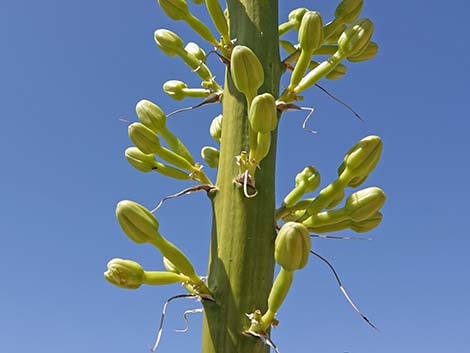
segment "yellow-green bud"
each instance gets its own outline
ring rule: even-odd
[[[371,20],[367,19],[360,19],[353,24],[344,31],[340,37],[338,41],[338,45],[339,51],[343,53],[347,56],[358,56],[365,50],[369,43],[371,39],[374,30],[374,26]]]
[[[338,170],[338,175],[341,175],[346,172],[351,179],[350,179],[347,185],[351,187],[356,187],[362,184],[375,167],[377,164],[380,158],[383,146],[380,137],[372,135],[361,140],[350,149],[344,158],[343,162]]]
[[[296,203],[300,200],[305,193],[313,192],[320,184],[320,175],[314,166],[308,166],[298,173],[295,179],[296,187],[283,199],[283,205],[287,208],[291,208]]]
[[[154,132],[141,123],[134,123],[128,126],[128,134],[131,140],[139,150],[146,154],[156,154],[161,147],[159,139]]]
[[[313,11],[307,11],[303,17],[299,30],[298,37],[300,48],[305,51],[309,53],[313,53],[313,51],[320,47],[323,41],[323,23],[322,18],[319,12]]]
[[[380,188],[376,187],[371,187],[358,191],[354,193],[346,199],[345,209],[349,216],[354,222],[358,222],[363,221],[375,214],[380,210],[384,203],[386,199],[386,195]]]
[[[176,20],[185,20],[189,15],[189,9],[187,3],[183,0],[158,0],[159,5],[163,10],[171,19]]]
[[[311,240],[308,229],[302,223],[286,222],[281,228],[275,240],[275,261],[287,271],[293,271],[301,269],[307,264],[311,247]]]
[[[159,106],[147,100],[142,100],[137,103],[136,108],[136,112],[140,122],[144,125],[151,130],[156,133],[160,131],[166,127],[166,117],[164,113]]]
[[[256,96],[258,88],[264,83],[264,70],[259,60],[252,50],[245,46],[237,45],[232,52],[230,68],[233,81],[236,87],[240,92],[244,93],[247,98],[248,103],[250,104],[252,99]]]
[[[363,52],[356,56],[351,56],[347,58],[348,61],[353,62],[359,62],[369,60],[373,58],[377,55],[378,51],[378,44],[374,42],[371,41],[364,50]]]
[[[118,258],[114,258],[108,262],[107,266],[108,270],[104,274],[105,279],[112,284],[122,288],[131,289],[135,289],[139,288],[142,284],[144,280],[144,271],[140,264],[131,260],[126,260]]]
[[[201,155],[204,160],[208,165],[209,167],[213,168],[217,168],[219,159],[219,150],[215,148],[208,146],[206,146],[201,149]]]
[[[170,80],[166,82],[165,82],[163,86],[163,89],[165,93],[166,93],[171,97],[176,100],[183,100],[186,96],[183,90],[188,88],[188,87],[184,82],[176,80]]]
[[[206,57],[206,53],[205,52],[200,46],[193,42],[188,42],[186,46],[184,48],[187,52],[192,54],[193,55],[198,59],[202,61],[205,61]]]
[[[263,133],[267,133],[275,129],[277,125],[277,112],[275,99],[272,95],[268,93],[264,93],[255,97],[252,102],[249,113],[248,117],[250,122],[251,128],[256,132]]]
[[[250,156],[258,165],[268,154],[270,149],[271,143],[271,134],[272,133],[269,132],[265,133],[255,133],[256,135],[256,144],[254,148],[250,144]]]
[[[154,32],[154,38],[159,48],[166,54],[170,56],[174,56],[184,50],[184,43],[182,39],[177,35],[173,32],[165,29],[159,29]]]
[[[118,203],[116,209],[116,216],[123,231],[130,239],[137,243],[149,243],[159,236],[158,231],[159,224],[157,220],[149,210],[137,203],[129,200],[123,200]]]
[[[383,216],[380,212],[375,213],[372,217],[370,217],[365,220],[358,222],[353,222],[350,226],[351,229],[356,232],[361,233],[367,232],[375,228],[381,223]]]
[[[363,4],[363,0],[343,0],[337,7],[335,11],[335,18],[340,19],[344,23],[348,23],[346,24],[352,23],[358,18],[362,10]]]
[[[218,142],[220,144],[222,133],[222,121],[223,117],[222,114],[220,114],[214,118],[211,123],[210,128],[210,134],[214,140]]]
[[[298,29],[300,25],[302,20],[305,13],[309,11],[307,8],[299,8],[292,10],[288,15],[288,19],[297,23],[296,29]]]
[[[128,162],[135,168],[140,171],[145,173],[153,171],[157,169],[158,164],[155,160],[153,154],[146,154],[136,147],[130,147],[125,150],[125,156]]]
[[[227,45],[230,40],[227,20],[222,9],[220,4],[218,0],[206,0],[206,6],[209,14],[215,26],[219,32],[222,36]]]

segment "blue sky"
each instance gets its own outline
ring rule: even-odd
[[[135,120],[134,105],[142,97],[156,101],[166,112],[194,103],[173,101],[161,92],[161,85],[168,79],[182,79],[194,86],[199,81],[182,62],[164,56],[154,44],[153,31],[161,27],[176,30],[185,41],[196,40],[208,51],[210,47],[195,37],[184,24],[168,21],[154,1],[58,1],[25,2],[4,0],[0,2],[0,110],[3,122],[0,135],[3,164],[0,179],[2,242],[0,249],[1,286],[0,295],[0,352],[11,353],[32,349],[38,352],[146,352],[152,342],[165,298],[183,291],[176,286],[128,291],[112,287],[102,277],[107,261],[114,257],[131,258],[148,268],[162,269],[160,257],[151,247],[134,245],[122,234],[114,215],[115,204],[122,199],[133,199],[151,208],[163,197],[190,185],[154,175],[144,175],[131,168],[122,156],[129,143],[126,125],[117,119]],[[366,1],[364,16],[372,18],[376,25],[374,40],[380,44],[380,54],[374,61],[352,65],[343,80],[321,83],[357,109],[367,121],[364,125],[318,90],[308,91],[305,103],[317,109],[310,123],[319,132],[314,137],[301,129],[302,113],[290,113],[281,121],[278,151],[278,201],[287,193],[297,172],[310,163],[316,165],[322,174],[323,185],[334,177],[337,166],[350,146],[369,133],[382,136],[384,144],[383,158],[364,186],[381,186],[388,195],[383,224],[371,233],[373,242],[314,240],[313,248],[333,262],[355,302],[383,331],[377,334],[361,321],[341,295],[328,268],[312,258],[307,269],[297,275],[293,289],[277,316],[282,322],[272,336],[283,352],[304,351],[331,353],[415,353],[468,352],[468,328],[470,324],[468,238],[469,217],[467,211],[470,139],[468,84],[470,78],[467,27],[469,4],[464,1],[437,2],[401,0],[390,2]],[[162,232],[188,254],[201,274],[206,268],[210,226],[210,204],[201,193],[167,203],[158,213]],[[221,107],[211,106],[175,117],[171,126],[196,155],[202,145],[212,144],[207,127]],[[171,306],[164,338],[159,349],[160,353],[200,349],[200,318],[193,318],[190,332],[182,335],[171,331],[183,325],[180,312],[198,305],[190,302]],[[281,20],[295,7],[312,7],[311,1],[281,1]],[[326,20],[331,18],[335,6],[324,0],[314,2]],[[213,56],[208,64],[222,78],[223,66]]]

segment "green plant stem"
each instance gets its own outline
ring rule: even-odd
[[[249,124],[245,97],[234,86],[230,73],[226,72],[225,90],[223,96],[223,137],[220,150],[219,171],[216,183],[218,190],[213,197],[213,224],[208,275],[208,285],[215,299],[216,303],[204,302],[205,312],[203,327],[202,353],[266,353],[270,348],[255,338],[246,336],[241,333],[251,325],[245,314],[259,309],[265,313],[274,273],[274,198],[276,131],[272,132],[272,140],[270,152],[262,162],[256,176],[257,197],[248,199],[244,197],[241,185],[233,182],[239,175],[239,168],[234,161],[241,151],[247,151],[249,144]],[[276,0],[228,0],[230,23],[231,39],[237,39],[236,44],[249,46],[255,53],[264,67],[265,82],[258,92],[268,92],[277,97],[281,70],[278,43],[278,4]]]

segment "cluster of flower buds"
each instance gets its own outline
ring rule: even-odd
[[[316,83],[322,78],[337,79],[344,76],[347,69],[341,62],[346,58],[351,62],[357,62],[372,59],[376,54],[379,46],[371,40],[374,27],[372,22],[368,19],[358,19],[363,6],[363,0],[343,0],[336,8],[334,19],[326,25],[322,25],[322,18],[319,13],[301,8],[290,13],[297,15],[289,17],[289,21],[281,25],[282,35],[287,30],[294,29],[298,30],[298,38],[299,44],[295,46],[287,41],[280,41],[281,46],[289,53],[289,57],[285,59],[283,63],[296,63],[292,73],[289,85],[278,100],[282,102],[289,102],[299,99],[299,94]],[[311,59],[316,55],[329,55],[326,60],[319,62]],[[311,70],[306,74],[306,70]]]
[[[281,267],[272,287],[268,299],[268,310],[261,316],[257,315],[253,315],[249,331],[253,332],[264,333],[271,326],[275,323],[275,314],[279,309],[286,297],[293,281],[294,272],[305,267],[308,261],[311,248],[311,240],[308,229],[302,223],[290,222],[286,222],[282,227],[277,235],[275,242],[275,260]]]
[[[211,184],[211,182],[202,170],[201,166],[195,162],[193,157],[186,147],[166,126],[166,117],[162,110],[155,104],[146,100],[141,100],[136,107],[136,111],[140,122],[131,124],[128,129],[129,137],[136,147],[131,147],[125,150],[126,160],[139,171],[146,172],[155,171],[169,177],[181,180],[186,180],[193,179],[202,183]],[[155,155],[172,165],[172,166],[155,161]],[[162,146],[160,142],[160,137],[168,144],[169,148]]]
[[[367,178],[379,161],[382,149],[381,139],[377,136],[368,136],[357,143],[349,150],[338,170],[338,179],[331,183],[320,191],[317,197],[310,199],[299,200],[309,189],[304,185],[318,187],[320,177],[317,171],[311,173],[307,169],[297,175],[296,186],[285,198],[282,206],[277,213],[277,217],[286,220],[294,219],[305,224],[310,231],[320,233],[332,232],[349,228],[360,233],[369,231],[380,224],[383,215],[379,212],[385,201],[385,195],[381,189],[374,187],[358,191],[348,197],[344,208],[333,209],[343,200],[346,188],[360,186]],[[314,177],[309,178],[309,172]]]
[[[178,279],[178,282],[188,282],[194,288],[201,293],[209,293],[208,289],[200,278],[196,273],[192,264],[183,252],[159,233],[159,224],[157,220],[150,211],[134,201],[124,200],[119,202],[116,208],[116,215],[120,225],[125,234],[133,241],[139,244],[149,243],[155,246],[164,257],[169,260],[180,276],[165,275],[167,280],[174,279]],[[112,266],[104,276],[114,284],[131,288],[137,288],[141,283],[152,284],[145,281],[145,276],[139,268],[134,262],[126,262],[118,261],[119,267]],[[158,275],[153,278],[159,285],[158,278],[163,278]],[[129,278],[119,279],[121,273]],[[175,274],[175,270],[169,273]]]

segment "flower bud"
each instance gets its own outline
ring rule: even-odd
[[[364,50],[363,52],[356,56],[351,56],[347,58],[348,61],[353,62],[357,62],[369,60],[373,58],[377,55],[378,51],[378,44],[374,42],[371,41]]]
[[[211,123],[210,128],[210,134],[215,141],[216,141],[220,144],[222,132],[222,121],[223,117],[222,114],[220,114],[214,118]]]
[[[298,23],[297,28],[298,29],[300,25],[302,20],[305,13],[309,11],[307,8],[299,8],[292,10],[288,15],[288,17],[289,21],[293,21],[297,23]]]
[[[311,53],[315,50],[321,46],[323,39],[323,23],[322,18],[319,12],[313,11],[309,11],[304,14],[299,30],[298,38],[301,49],[307,51],[305,52]]]
[[[347,24],[352,23],[358,18],[362,10],[363,4],[363,0],[343,0],[337,7],[335,11],[335,18],[340,19],[342,22]]]
[[[202,61],[205,61],[206,57],[206,53],[205,52],[200,46],[193,42],[188,42],[186,46],[184,48],[187,52],[193,55],[198,59]]]
[[[351,219],[355,222],[359,222],[367,219],[378,212],[383,205],[386,199],[386,195],[380,188],[376,187],[370,187],[365,189],[358,191],[354,193],[346,199],[345,209]]]
[[[374,30],[374,26],[372,22],[368,19],[360,19],[353,24],[344,31],[340,37],[338,41],[338,46],[339,50],[347,56],[356,56],[361,54],[366,48],[369,43],[372,36]]]
[[[160,6],[167,15],[169,17],[174,20],[184,20],[190,15],[187,3],[183,0],[157,0]]]
[[[137,203],[129,200],[123,200],[118,203],[116,209],[116,215],[120,225],[127,236],[136,243],[147,243],[152,241],[159,236],[158,231],[159,224],[157,220],[149,210]]]
[[[343,162],[338,170],[338,175],[342,175],[344,173],[349,174],[350,179],[347,185],[351,187],[356,187],[362,184],[375,167],[377,164],[380,158],[383,146],[380,137],[372,135],[361,140],[350,149],[344,158]]]
[[[311,247],[311,240],[308,229],[302,223],[288,222],[282,226],[275,240],[275,261],[287,271],[293,271],[301,269],[307,264]]]
[[[271,143],[271,134],[272,133],[269,132],[265,133],[256,133],[256,144],[254,148],[250,144],[250,156],[258,165],[268,154],[270,149]]]
[[[170,56],[174,56],[183,50],[184,43],[182,39],[177,35],[173,32],[165,29],[159,29],[154,32],[154,38],[159,48],[166,54]]]
[[[219,150],[215,148],[208,146],[206,146],[201,149],[201,155],[204,160],[208,165],[209,167],[213,168],[217,168],[219,160]]]
[[[275,129],[277,125],[277,112],[275,100],[273,96],[269,93],[265,93],[255,97],[252,102],[249,113],[248,117],[253,131],[261,133],[267,133]]]
[[[146,154],[142,152],[142,151],[135,147],[128,147],[125,152],[125,156],[128,162],[135,168],[140,171],[145,173],[153,171],[157,169],[157,163],[154,158],[153,154]]]
[[[137,103],[136,108],[136,113],[141,123],[154,132],[157,133],[166,127],[166,117],[164,113],[159,106],[147,100],[142,100]]]
[[[320,175],[317,169],[313,166],[309,166],[304,168],[301,172],[297,174],[295,179],[296,187],[302,186],[304,189],[304,193],[308,193],[312,192],[317,189],[320,183]]]
[[[245,95],[249,104],[250,104],[252,99],[256,96],[258,88],[264,83],[264,73],[263,68],[259,60],[252,50],[245,46],[237,45],[232,52],[230,68],[233,81],[237,89]]]
[[[353,222],[350,226],[351,229],[356,232],[360,233],[364,233],[370,231],[375,228],[381,223],[383,216],[379,211],[372,216],[362,221],[358,222]]]
[[[185,97],[184,89],[187,89],[188,87],[184,82],[176,80],[171,80],[164,83],[163,88],[164,92],[168,94],[171,97],[176,100],[183,100]]]
[[[154,132],[141,123],[134,123],[128,126],[128,134],[131,140],[139,150],[146,154],[156,154],[161,147],[159,139]]]
[[[131,260],[124,260],[119,258],[115,258],[108,262],[107,266],[108,270],[104,274],[105,279],[114,285],[122,288],[131,289],[136,289],[140,287],[144,280],[144,271],[140,264]]]

